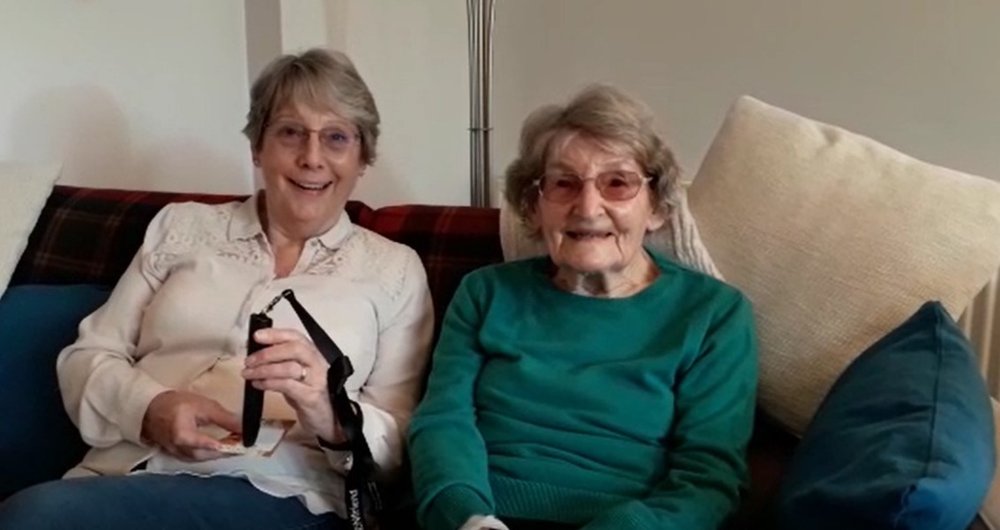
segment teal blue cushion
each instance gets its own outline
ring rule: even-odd
[[[65,413],[59,391],[55,370],[56,358],[61,349],[76,340],[78,323],[107,300],[109,292],[90,285],[51,286],[47,285],[26,285],[9,288],[0,299],[0,471],[0,499],[32,484],[58,478],[68,469],[79,462],[87,448]]]
[[[991,404],[968,341],[941,305],[932,301],[858,357],[833,385],[806,432],[786,475],[776,504],[780,528],[800,530],[887,529],[964,530],[974,518],[992,478],[995,458]]]

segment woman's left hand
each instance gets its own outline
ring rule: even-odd
[[[328,393],[327,378],[328,362],[307,337],[295,330],[270,328],[257,331],[254,337],[264,348],[247,357],[246,366],[242,373],[243,377],[252,382],[255,388],[281,393],[292,408],[296,411],[299,421],[304,429],[330,443],[342,442],[342,434],[334,416]]]

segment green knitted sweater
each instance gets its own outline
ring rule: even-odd
[[[631,297],[612,299],[580,296],[557,289],[550,280],[551,263],[544,257],[480,269],[464,278],[445,316],[425,399],[417,409],[408,433],[419,521],[426,530],[456,530],[473,514],[578,524],[587,529],[709,530],[717,528],[736,506],[747,475],[744,451],[752,429],[757,373],[757,352],[750,305],[737,290],[705,275],[681,267],[653,255],[662,272],[652,285]]]

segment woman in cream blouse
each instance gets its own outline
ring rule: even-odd
[[[165,207],[149,225],[142,247],[106,304],[81,324],[79,339],[60,354],[57,369],[66,410],[92,449],[66,479],[29,488],[0,505],[0,528],[203,528],[210,529],[347,528],[343,476],[350,465],[342,428],[328,398],[327,363],[287,304],[278,304],[270,314],[275,326],[255,336],[266,348],[247,357],[248,318],[289,288],[353,363],[354,373],[344,386],[363,417],[363,435],[380,470],[389,475],[402,463],[404,433],[418,398],[433,326],[432,308],[424,270],[415,251],[352,224],[343,209],[364,169],[374,161],[379,119],[373,98],[350,60],[343,54],[312,50],[275,59],[253,84],[246,128],[255,165],[263,176],[264,188],[246,202],[215,205],[188,203]],[[263,418],[296,422],[271,455],[224,456],[218,438],[239,430],[244,382],[266,391]]]

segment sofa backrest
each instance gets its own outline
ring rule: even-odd
[[[245,196],[97,189],[66,186],[56,186],[43,209],[11,280],[11,284],[60,284],[87,283],[113,286],[126,268],[141,244],[146,227],[158,211],[168,203],[188,201],[215,203],[242,200]],[[499,211],[491,208],[415,205],[403,205],[372,209],[359,201],[349,201],[346,212],[355,223],[413,248],[420,256],[427,271],[438,323],[462,277],[468,272],[484,265],[502,261],[499,233]]]

